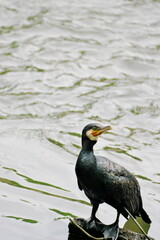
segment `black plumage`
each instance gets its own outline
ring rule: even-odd
[[[146,223],[150,223],[151,221],[149,217],[143,208],[139,184],[137,180],[128,170],[123,167],[104,157],[100,156],[95,156],[93,151],[93,147],[96,143],[99,135],[106,131],[111,129],[111,127],[103,127],[97,124],[89,124],[83,129],[82,136],[82,148],[79,154],[76,165],[76,172],[78,183],[80,190],[84,190],[85,194],[90,200],[93,206],[92,211],[91,217],[89,223],[97,219],[95,215],[99,205],[100,204],[105,202],[106,203],[117,209],[117,217],[115,223],[118,224],[119,216],[121,214],[127,218],[128,214],[125,209],[126,208],[134,217],[141,216]]]

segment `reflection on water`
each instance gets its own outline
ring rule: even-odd
[[[74,218],[78,217],[68,212],[63,212],[59,210],[55,209],[50,209],[50,210],[55,212],[62,216],[63,216],[65,217],[60,217],[55,219],[55,220],[64,219],[66,218],[67,220],[70,216],[70,218]]]
[[[28,223],[37,223],[38,221],[31,219],[25,219],[20,217],[10,216],[3,216],[1,217],[12,218],[17,220],[21,220]]]
[[[31,183],[42,185],[48,186],[62,190],[66,191],[70,191],[65,189],[64,189],[60,187],[47,183],[39,181],[37,181],[33,179],[19,173],[14,169],[6,168],[8,167],[2,167],[5,169],[10,170],[14,172],[19,176],[22,177],[27,181]],[[18,184],[17,185],[18,187]]]
[[[42,194],[49,195],[55,197],[60,198],[71,201],[75,202],[79,202],[83,204],[89,205],[88,202],[86,202],[82,200],[74,199],[63,196],[58,195],[43,191],[38,189],[32,188],[22,185],[17,182],[7,179],[3,178],[0,178],[0,182],[3,183],[5,183],[11,185],[11,186],[16,187],[23,188],[28,190],[37,192]],[[59,189],[61,189],[60,187]]]
[[[54,2],[50,0],[45,1],[5,1],[0,0],[0,128],[0,179],[1,193],[0,197],[1,213],[1,234],[4,239],[50,239],[54,235],[54,240],[67,238],[67,231],[68,220],[64,217],[73,216],[88,218],[90,213],[90,205],[82,192],[78,191],[74,170],[75,162],[81,146],[80,134],[83,127],[90,122],[100,122],[112,125],[113,131],[101,137],[96,147],[96,153],[104,155],[127,168],[137,177],[140,183],[144,205],[153,222],[149,234],[158,240],[159,219],[157,213],[160,209],[160,202],[159,185],[160,181],[159,144],[160,135],[159,124],[160,115],[159,96],[160,89],[159,52],[160,19],[159,14],[160,2],[148,0],[140,1],[91,1],[87,0],[79,2],[74,0]],[[103,204],[98,212],[103,222],[114,220],[114,210]],[[126,221],[121,217],[121,225]]]

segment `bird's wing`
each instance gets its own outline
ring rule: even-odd
[[[108,194],[110,199],[114,199],[116,205],[121,205],[127,208],[133,215],[133,213],[138,214],[138,211],[141,205],[141,201],[140,188],[137,180],[136,179],[128,170],[121,166],[105,158],[100,156],[96,156],[97,164],[97,172],[99,172],[99,176],[103,176],[103,184],[105,185],[106,199]]]
[[[139,185],[135,177],[132,175],[126,173],[126,175],[120,184],[120,188],[122,193],[123,198],[122,198],[124,203],[124,207],[126,207],[130,212],[131,213],[135,216],[136,215],[138,216],[139,209],[141,208],[142,204],[141,198],[140,189]]]

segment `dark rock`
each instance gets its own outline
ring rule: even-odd
[[[68,226],[69,230],[68,240],[90,240],[93,239],[89,237],[82,232],[76,225],[71,222],[70,222]],[[130,230],[123,229],[119,229],[119,235],[117,240],[146,240],[146,237],[142,234],[137,233],[129,231]],[[79,226],[83,228],[85,220],[80,218],[75,218],[74,220]],[[103,237],[102,235],[98,235],[98,233],[94,235],[98,238]],[[154,239],[150,237],[150,240],[154,240]]]

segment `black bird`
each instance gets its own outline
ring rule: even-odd
[[[92,205],[92,211],[90,219],[86,221],[86,229],[97,228],[101,226],[100,222],[96,217],[96,213],[100,204],[105,202],[113,207],[117,210],[117,216],[116,221],[112,224],[102,229],[103,236],[112,237],[113,240],[117,239],[118,235],[119,227],[118,229],[119,215],[122,214],[126,218],[128,218],[128,213],[126,209],[131,213],[133,217],[141,216],[143,220],[147,223],[152,223],[149,217],[143,208],[139,184],[137,180],[128,170],[123,167],[104,157],[94,155],[93,147],[96,143],[98,139],[98,136],[107,131],[113,129],[109,126],[104,127],[98,124],[89,124],[85,126],[82,132],[82,148],[79,154],[75,168],[78,182],[79,189],[84,191],[86,195],[89,199]]]

